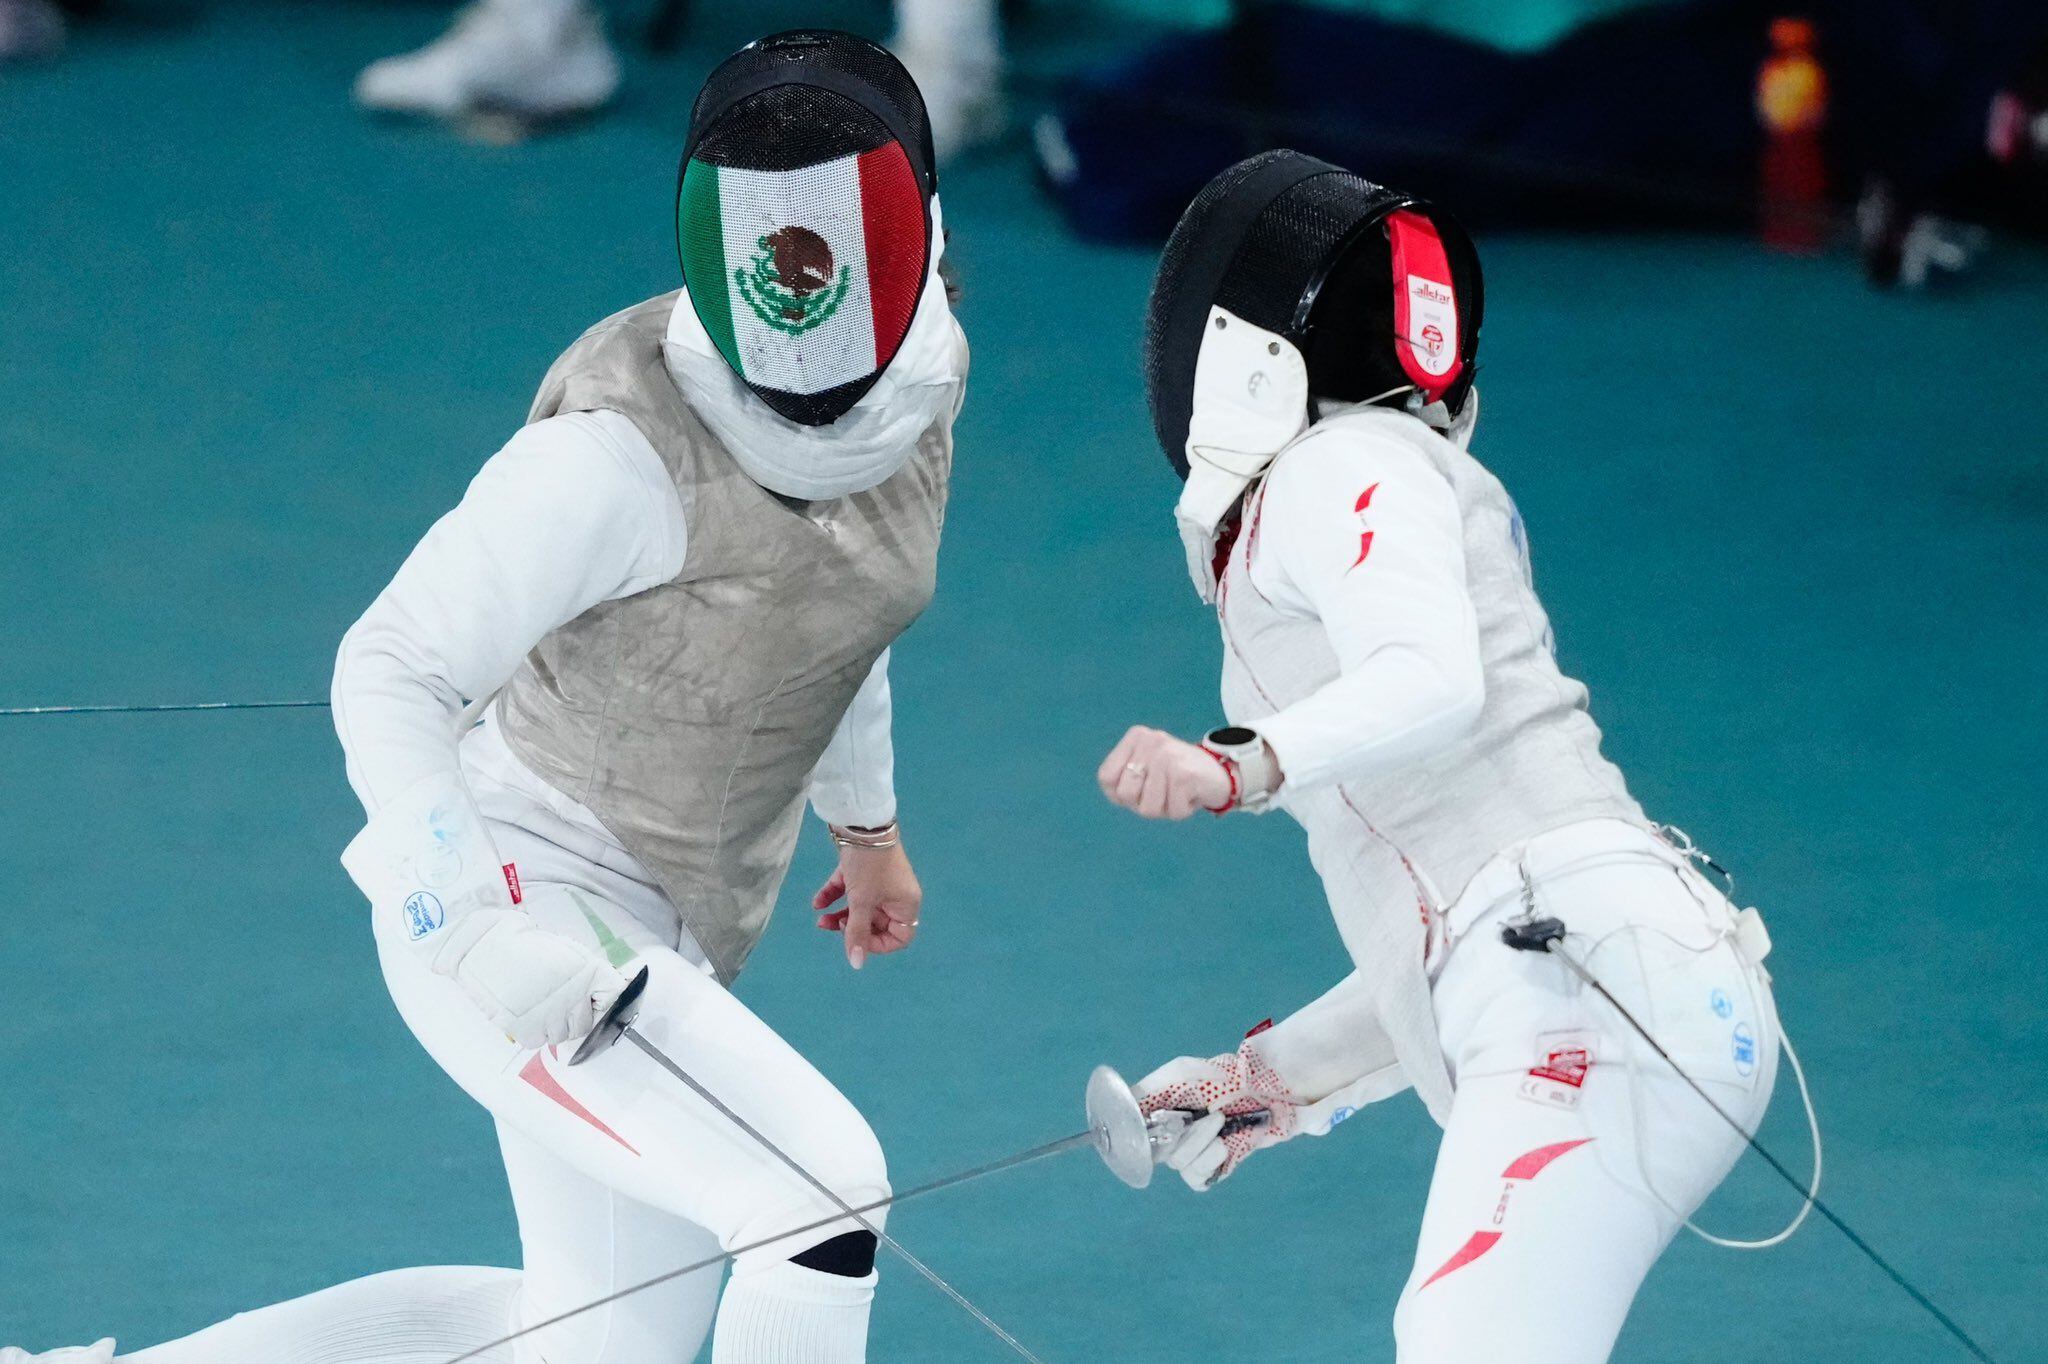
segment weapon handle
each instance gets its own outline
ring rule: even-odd
[[[582,1041],[568,1063],[573,1068],[608,1050],[618,1042],[636,1017],[649,979],[649,969],[643,966]]]

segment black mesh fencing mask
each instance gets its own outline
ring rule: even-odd
[[[889,52],[862,38],[837,31],[801,30],[771,35],[740,50],[714,70],[696,100],[679,177],[677,235],[683,273],[693,307],[719,351],[743,381],[777,413],[802,425],[825,425],[846,413],[869,389],[901,348],[924,288],[932,253],[930,201],[936,189],[931,137],[922,99],[909,74]]]
[[[1146,389],[1159,442],[1180,476],[1188,476],[1187,442],[1202,348],[1234,327],[1264,340],[1262,349],[1281,357],[1291,347],[1307,370],[1307,393],[1327,400],[1356,401],[1413,395],[1456,416],[1471,388],[1482,312],[1482,282],[1476,251],[1453,219],[1429,205],[1301,153],[1276,149],[1253,156],[1222,172],[1203,189],[1183,215],[1165,247],[1151,295],[1145,344]],[[1225,382],[1231,372],[1210,368],[1204,383]],[[1246,381],[1258,385],[1265,373],[1254,368]]]

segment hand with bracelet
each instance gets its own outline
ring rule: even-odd
[[[839,851],[839,867],[814,896],[813,906],[819,913],[818,928],[842,933],[848,962],[856,971],[862,968],[869,954],[887,954],[908,947],[916,934],[923,893],[901,842],[899,826],[893,822],[876,828],[830,826],[831,836]],[[831,908],[844,899],[843,908]]]
[[[1235,810],[1263,813],[1283,777],[1277,758],[1256,731],[1240,726],[1227,726],[1211,731],[1198,746],[1159,730],[1135,725],[1111,751],[1098,770],[1098,783],[1111,802],[1147,818],[1182,820],[1203,809],[1219,815]]]

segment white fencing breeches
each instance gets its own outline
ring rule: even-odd
[[[1490,863],[1447,916],[1457,935],[1435,985],[1434,1004],[1456,1095],[1437,1161],[1411,1276],[1396,1309],[1395,1330],[1400,1364],[1596,1364],[1607,1359],[1637,1290],[1672,1236],[1746,1150],[1743,1139],[1659,1059],[1607,1002],[1580,984],[1561,962],[1502,944],[1500,925],[1525,907],[1517,858]],[[1730,936],[1734,911],[1717,889],[1640,830],[1600,821],[1534,840],[1528,858],[1538,913],[1562,918],[1570,934],[1566,945],[1732,1117],[1754,1131],[1769,1102],[1778,1056],[1778,1024],[1766,975],[1743,957]]]
[[[435,1364],[741,1244],[829,1217],[838,1209],[628,1044],[572,1072],[557,1051],[523,1052],[493,1028],[453,982],[433,974],[380,922],[378,951],[394,1001],[428,1052],[494,1116],[520,1229],[524,1268],[428,1267],[392,1270],[236,1316],[198,1333],[120,1357],[122,1364]],[[691,1074],[853,1205],[888,1195],[883,1157],[871,1131],[846,1099],[763,1023],[689,960],[660,945],[653,930],[592,889],[551,882],[528,885],[525,905],[544,927],[595,947],[625,969],[650,968],[650,983],[637,1025]],[[714,1364],[856,1364],[864,1358],[868,1306],[877,1276],[844,1277],[790,1263],[789,1257],[854,1227],[844,1220],[739,1258],[722,1298],[718,1266],[682,1276],[483,1353],[477,1364],[688,1364],[717,1319]]]
[[[529,1325],[675,1267],[833,1215],[836,1206],[628,1043],[571,1070],[568,1048],[523,1051],[495,1030],[453,981],[431,973],[404,944],[395,921],[375,929],[386,981],[401,1015],[435,1061],[496,1119],[525,1251],[519,1319]],[[636,918],[586,890],[555,883],[527,884],[524,906],[543,927],[603,951],[629,973],[645,965],[651,977],[635,1027],[691,1075],[850,1204],[860,1205],[889,1195],[884,1158],[873,1132],[847,1099],[787,1043],[699,967],[665,946]],[[694,1357],[717,1306],[719,1273],[712,1267],[530,1336],[516,1357],[520,1364],[676,1364]],[[738,1258],[726,1314],[761,1315],[752,1300],[801,1271],[786,1262],[812,1245],[858,1228],[845,1220]],[[873,1277],[829,1283],[818,1275],[783,1294],[791,1303],[872,1288]],[[733,1336],[766,1328],[733,1323]],[[721,1355],[729,1325],[720,1319]]]

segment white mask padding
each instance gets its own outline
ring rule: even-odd
[[[1203,601],[1214,601],[1216,586],[1213,567],[1215,533],[1225,515],[1274,458],[1308,426],[1308,379],[1305,359],[1290,340],[1248,322],[1220,307],[1211,307],[1198,353],[1186,450],[1190,473],[1174,513],[1187,551],[1190,575]]]
[[[917,440],[949,406],[956,412],[965,375],[966,348],[937,269],[944,235],[937,196],[931,202],[933,241],[932,264],[912,324],[899,351],[865,395],[837,421],[816,427],[793,422],[773,411],[750,390],[715,347],[685,292],[673,310],[663,348],[667,370],[685,399],[751,479],[774,492],[808,501],[829,500],[874,488],[898,471],[914,453]]]
[[[1470,390],[1458,414],[1454,417],[1442,401],[1431,402],[1411,385],[1404,385],[1367,399],[1355,401],[1337,401],[1314,397],[1311,405],[1316,421],[1383,406],[1408,413],[1428,425],[1461,450],[1468,449],[1477,423],[1479,411],[1477,389]],[[1404,400],[1397,406],[1386,401],[1400,396]]]
[[[1468,391],[1466,398],[1458,413],[1444,430],[1445,438],[1462,451],[1468,449],[1475,430],[1480,411],[1479,394],[1476,387]]]

